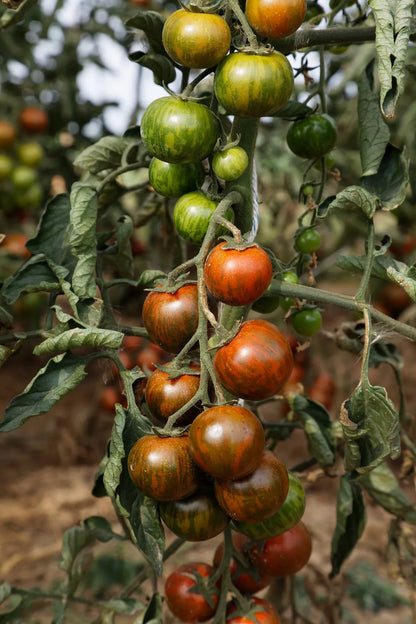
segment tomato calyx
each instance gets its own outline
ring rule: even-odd
[[[261,248],[258,244],[252,241],[248,241],[244,234],[243,237],[238,229],[238,232],[233,237],[225,235],[219,238],[225,241],[225,243],[221,245],[223,249],[228,250],[234,250],[243,251],[250,248]]]
[[[192,1],[187,4],[184,3],[183,0],[179,0],[179,3],[184,10],[195,13],[203,13],[210,14],[217,13],[222,8],[224,4],[224,0],[214,0],[213,2],[209,0],[202,0]]]
[[[206,577],[199,574],[197,570],[193,570],[188,572],[183,572],[183,575],[188,577],[192,579],[195,584],[190,588],[188,590],[189,593],[195,593],[200,595],[204,597],[210,607],[213,609],[216,605],[213,598],[219,595],[219,591],[218,584],[216,583],[212,574]]]
[[[256,47],[247,44],[238,48],[236,45],[236,49],[243,53],[248,54],[259,56],[268,56],[274,53],[275,49],[271,44],[268,43],[264,44],[260,44]]]
[[[195,281],[186,279],[188,274],[183,274],[180,279],[176,279],[170,283],[169,275],[163,282],[158,284],[155,288],[144,289],[148,292],[166,293],[173,294],[177,292],[181,288],[186,285],[191,284],[195,284]]]

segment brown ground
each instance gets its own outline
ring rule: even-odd
[[[91,494],[93,478],[111,429],[112,415],[103,411],[98,404],[98,397],[108,371],[97,364],[77,390],[68,395],[48,414],[31,420],[18,430],[0,436],[0,579],[21,588],[41,587],[45,589],[62,576],[58,564],[63,531],[92,515],[104,515],[113,523],[115,530],[120,530],[109,500],[94,498]],[[308,617],[313,624],[332,622],[367,622],[407,624],[416,620],[409,605],[375,612],[361,609],[347,594],[345,572],[353,570],[358,561],[373,565],[374,572],[392,585],[397,581],[388,575],[385,550],[391,516],[369,501],[367,526],[364,535],[344,568],[344,573],[332,582],[328,581],[330,542],[335,523],[335,498],[337,482],[312,471],[304,480],[308,501],[304,519],[313,535],[314,551],[304,577],[316,600],[328,604],[342,604],[356,620],[349,619],[348,613],[336,620],[335,609],[320,610],[308,609]],[[332,413],[336,419],[340,403],[350,392],[359,373],[359,362],[353,355],[337,352],[326,337],[322,336],[314,341],[309,364],[311,372],[325,368],[335,374],[338,390]],[[14,395],[22,391],[40,365],[30,355],[30,350],[25,349],[2,368],[0,390],[0,414]],[[409,414],[413,414],[416,406],[416,388],[414,382],[414,346],[405,341],[399,341],[405,359],[412,364],[403,367]],[[280,446],[280,455],[290,466],[304,458],[305,451],[302,438],[296,438]],[[197,557],[209,562],[218,539],[211,542],[186,547],[177,562]],[[390,386],[392,399],[397,400],[389,369],[385,366],[376,371],[374,381]],[[340,319],[334,319],[329,309],[326,315],[326,329],[330,330]],[[414,487],[410,479],[403,484],[409,496],[414,500]],[[404,597],[411,598],[406,583],[397,587]],[[132,559],[137,555],[132,551],[127,551],[127,557]],[[42,622],[51,621],[51,614],[48,619],[26,620]]]

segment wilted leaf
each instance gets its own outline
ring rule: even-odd
[[[397,459],[400,454],[400,442],[399,421],[397,411],[394,405],[388,397],[385,388],[376,386],[361,382],[358,386],[349,400],[345,401],[341,409],[340,419],[345,439],[345,461],[346,469],[350,471],[356,471],[363,474],[373,469],[381,463],[389,456],[393,459]]]
[[[330,575],[332,577],[336,576],[339,572],[344,562],[351,553],[362,534],[365,527],[366,520],[365,505],[360,486],[350,479],[348,475],[341,475],[340,484],[337,497],[337,518],[336,527],[332,538],[331,549],[331,563],[332,567]]]
[[[77,258],[77,263],[74,270],[72,284],[74,293],[81,299],[86,298],[94,299],[96,295],[96,288],[95,271],[97,251],[96,248],[96,231],[97,209],[98,204],[96,191],[93,187],[80,183],[76,183],[72,186],[71,197],[71,203],[70,224],[71,224],[69,241],[73,255]]]
[[[416,281],[412,267],[406,267],[405,272],[399,271],[395,267],[391,266],[387,269],[387,276],[393,281],[403,288],[403,289],[409,296],[412,300],[416,302]]]
[[[406,191],[409,181],[408,168],[408,164],[403,152],[389,143],[387,146],[379,167],[377,173],[373,175],[368,175],[360,178],[360,185],[376,198],[384,209],[394,209],[401,205],[406,197]]]
[[[49,354],[60,351],[83,347],[84,348],[89,347],[115,349],[120,348],[124,335],[123,333],[112,330],[97,328],[74,328],[63,332],[57,336],[53,336],[48,338],[34,348],[33,353],[36,355],[42,355]]]
[[[327,211],[332,213],[339,210],[354,211],[364,214],[367,218],[371,219],[374,215],[377,207],[376,200],[373,194],[370,193],[360,186],[349,186],[342,190],[327,206]]]
[[[35,256],[30,258],[18,269],[16,273],[5,280],[1,293],[8,304],[14,303],[22,294],[32,292],[59,292],[60,288],[59,280],[48,264],[47,260],[40,256]]]
[[[37,374],[22,393],[13,398],[6,409],[3,420],[0,424],[0,431],[6,432],[18,428],[30,418],[47,412],[64,396],[81,382],[86,375],[85,368],[89,361],[89,357],[75,357],[70,353],[66,353],[50,360]]]
[[[131,141],[115,136],[107,136],[102,138],[98,141],[85,149],[79,154],[74,162],[74,165],[88,171],[93,174],[97,174],[104,170],[112,169],[116,169],[121,166],[122,158],[124,152],[130,145]]]
[[[386,147],[390,137],[390,131],[381,113],[378,94],[373,91],[374,82],[373,78],[374,64],[373,60],[361,75],[358,85],[359,89],[358,96],[358,114],[360,138],[360,151],[363,176],[376,174],[385,152]]]
[[[377,503],[390,513],[403,520],[412,524],[416,524],[416,510],[415,506],[407,497],[401,489],[398,481],[395,476],[386,463],[382,463],[369,473],[360,477],[359,481]]]
[[[321,467],[325,467],[333,464],[335,459],[335,445],[332,430],[332,423],[329,415],[326,409],[320,404],[312,400],[295,394],[292,401],[292,408],[301,422],[307,439],[308,447],[309,451]]]

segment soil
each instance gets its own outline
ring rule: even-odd
[[[104,453],[112,424],[112,414],[99,407],[100,391],[111,374],[105,365],[95,364],[79,387],[60,401],[50,413],[30,420],[17,430],[0,436],[0,581],[6,581],[19,588],[50,588],[65,577],[58,566],[63,532],[90,516],[101,515],[108,519],[116,531],[122,532],[108,498],[95,498],[91,492],[97,466]],[[371,501],[367,501],[368,520],[364,534],[338,577],[332,580],[328,579],[331,539],[336,522],[335,504],[338,479],[325,477],[321,471],[312,468],[300,474],[308,496],[304,520],[311,532],[314,546],[310,562],[300,576],[307,595],[305,617],[296,621],[316,624],[343,622],[359,623],[377,620],[378,624],[408,624],[416,622],[416,611],[411,605],[412,593],[410,584],[386,558],[388,534],[392,517]],[[338,417],[340,404],[350,393],[359,374],[359,359],[351,354],[338,351],[324,333],[314,339],[309,354],[308,370],[310,375],[324,369],[334,375],[337,392],[331,411],[334,418]],[[28,346],[5,364],[1,371],[0,414],[11,398],[22,391],[41,365],[32,355]],[[363,565],[370,567],[370,580],[378,579],[409,603],[387,609],[373,600],[372,609],[366,609],[350,596],[351,577],[357,576]],[[416,406],[416,387],[414,383],[414,346],[405,340],[396,340],[405,361],[409,363],[403,369],[408,414],[414,413]],[[220,537],[205,543],[186,545],[178,556],[166,565],[166,573],[175,565],[194,558],[210,562]],[[308,457],[302,435],[295,435],[288,441],[278,445],[278,454],[290,467]],[[391,370],[383,364],[374,374],[373,383],[387,385],[392,399],[397,402],[398,397]],[[345,319],[329,309],[326,313],[325,331],[330,332]],[[414,502],[414,485],[411,474],[403,482],[403,488]],[[50,612],[48,618],[43,615],[27,616],[26,622],[49,622],[53,618]],[[122,556],[133,561],[141,559],[136,551],[127,549]],[[368,593],[370,582],[367,577],[359,590],[363,600]],[[277,601],[280,588],[275,584],[268,594]],[[401,460],[394,465],[398,473],[403,464]],[[406,524],[405,528],[409,535],[413,528]],[[85,621],[95,621],[93,615]],[[134,621],[128,618],[115,621]]]

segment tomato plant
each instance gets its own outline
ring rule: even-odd
[[[171,58],[178,63],[190,68],[207,68],[216,65],[224,58],[228,51],[231,43],[231,33],[227,23],[222,17],[214,13],[191,12],[185,9],[181,9],[172,13],[167,19],[163,27],[162,38],[165,49]]]
[[[168,365],[165,370],[156,369],[150,376],[146,385],[145,396],[146,403],[150,411],[155,418],[160,421],[165,421],[174,413],[186,404],[195,394],[198,391],[200,380],[199,374],[183,374],[171,379]],[[196,405],[185,413],[177,422],[176,424],[180,425],[189,424],[201,410],[200,406]],[[199,365],[191,363],[190,368],[197,372],[201,371]]]
[[[332,118],[324,114],[313,114],[292,123],[288,130],[286,138],[289,148],[298,156],[309,159],[316,159],[324,156],[334,148],[337,138],[337,132],[335,124]]]
[[[236,479],[251,473],[258,465],[263,455],[265,439],[263,427],[257,417],[250,411],[242,407],[234,405],[225,405],[210,408],[198,415],[192,423],[189,432],[192,454],[197,464],[206,472],[215,477],[222,479]]]
[[[202,160],[211,152],[217,140],[219,131],[217,119],[210,109],[202,104],[191,101],[185,101],[173,96],[166,96],[153,101],[147,108],[144,113],[141,124],[141,132],[142,138],[152,154],[161,160],[173,163],[192,163]]]
[[[214,366],[217,377],[221,384],[234,395],[245,399],[256,400],[264,399],[272,396],[280,390],[288,379],[293,367],[293,357],[291,348],[284,334],[275,326],[268,321],[260,320],[250,320],[243,323],[236,336],[227,344],[219,348],[214,357]]]
[[[271,451],[265,450],[261,460],[256,469],[248,475],[239,479],[229,480],[215,480],[215,491],[219,504],[231,517],[234,521],[247,522],[260,522],[269,518],[281,507],[288,493],[289,481],[287,470],[284,464]]]
[[[130,476],[133,482],[140,491],[146,495],[157,500],[176,500],[188,496],[198,489],[200,478],[199,471],[191,456],[188,436],[172,437],[160,437],[156,435],[149,435],[141,438],[133,445],[128,456],[128,467]]]
[[[247,0],[246,7],[246,13],[248,21],[257,33],[265,37],[274,39],[285,37],[295,32],[301,25],[305,17],[307,5],[305,0]]]
[[[275,577],[282,577],[295,574],[303,568],[309,560],[312,550],[312,544],[310,532],[306,527],[303,522],[299,522],[297,525],[278,536],[266,540],[261,550],[256,545],[250,550],[250,554],[256,566],[262,573],[269,574]]]
[[[219,243],[208,255],[204,268],[204,274],[206,285],[214,297],[227,304],[237,306],[243,306],[252,303],[262,295],[270,284],[273,272],[271,262],[266,252],[259,245],[254,245],[240,249],[228,248],[226,243]]]
[[[143,322],[152,340],[168,352],[178,353],[193,335],[198,325],[198,299],[197,288],[195,284],[186,284],[173,292],[163,292],[153,291],[146,297],[142,310]]]
[[[169,197],[178,197],[196,189],[202,184],[204,177],[204,171],[202,163],[169,163],[154,157],[151,161],[149,167],[149,179],[150,183],[156,191],[162,195]]]
[[[196,590],[196,581],[197,577],[207,578],[212,574],[213,568],[208,564],[201,562],[192,562],[180,566],[171,573],[166,580],[165,587],[166,600],[169,608],[173,614],[181,620],[187,622],[199,622],[208,620],[214,615],[219,599],[218,590],[214,587],[209,601],[202,595],[196,591],[189,590]]]
[[[226,181],[232,181],[238,179],[248,167],[248,156],[246,151],[240,146],[235,146],[220,150],[215,152],[212,161],[212,167],[216,176]]]
[[[280,110],[287,102],[292,92],[294,81],[291,65],[285,56],[279,52],[274,51],[264,55],[241,52],[236,52],[228,56],[220,63],[215,74],[214,85],[216,97],[227,113],[247,117],[260,117],[272,115]]]

